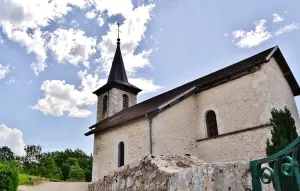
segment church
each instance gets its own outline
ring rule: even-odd
[[[120,47],[120,41],[118,37],[116,50],[113,60],[107,83],[94,92],[98,96],[97,113],[97,121],[85,135],[94,135],[93,182],[109,172],[134,161],[143,156],[151,154],[156,155],[183,155],[187,154],[195,156],[207,162],[247,161],[265,156],[266,139],[270,137],[271,126],[269,120],[271,116],[271,108],[282,109],[286,106],[290,111],[295,121],[298,132],[300,128],[300,121],[294,97],[300,95],[300,88],[294,76],[278,46],[269,49],[222,69],[139,103],[137,103],[137,96],[142,90],[128,82]]]

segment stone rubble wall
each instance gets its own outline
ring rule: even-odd
[[[99,179],[99,180],[89,185],[89,191],[133,191],[137,190],[148,191],[221,191],[225,190],[232,191],[252,191],[251,176],[248,163],[221,163],[209,164],[192,156],[155,156],[151,155],[144,157],[138,161],[120,168]],[[269,191],[270,189],[263,189]]]

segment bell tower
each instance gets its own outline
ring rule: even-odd
[[[92,92],[98,96],[97,113],[97,122],[98,122],[119,112],[123,110],[136,104],[137,100],[137,94],[142,90],[133,85],[128,82],[128,80],[123,60],[121,52],[120,44],[119,31],[119,23],[118,25],[118,31],[117,46],[116,50],[110,71],[108,78],[107,83],[94,92]]]

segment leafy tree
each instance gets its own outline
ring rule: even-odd
[[[19,175],[17,168],[15,167],[13,163],[9,162],[5,162],[7,163],[0,163],[0,190],[3,191],[17,191]]]
[[[4,147],[0,147],[0,162],[6,162],[10,161],[15,160],[15,156],[14,154],[9,147],[5,146]]]
[[[70,173],[69,178],[70,176],[70,180],[77,181],[83,181],[85,178],[85,174],[83,169],[78,166],[80,165],[74,165],[76,166],[71,166]]]
[[[59,178],[61,177],[57,177],[59,173],[54,160],[51,156],[46,162],[45,166],[46,168],[47,176],[45,177],[50,178]]]
[[[24,149],[26,153],[26,154],[23,158],[23,165],[25,172],[34,175],[38,175],[39,173],[38,169],[38,165],[42,156],[41,151],[42,153],[42,149],[40,145],[26,145]]]
[[[280,151],[286,147],[298,137],[298,135],[296,129],[295,122],[291,115],[291,113],[286,106],[283,112],[283,110],[272,109],[271,112],[272,117],[271,117],[270,121],[272,125],[271,135],[272,133],[271,142],[268,138],[267,140],[267,144],[266,151],[267,156],[273,155],[274,154]],[[293,188],[297,188],[297,186],[294,178],[292,177],[287,177],[281,174],[280,173],[279,177],[281,184],[282,190],[293,190]],[[281,167],[281,164],[288,161],[282,161],[282,163],[278,163]],[[268,165],[273,166],[274,166],[274,162],[273,162]]]
[[[60,169],[61,169],[62,177],[63,180],[65,180],[69,179],[69,177],[71,166],[67,163],[63,163]]]

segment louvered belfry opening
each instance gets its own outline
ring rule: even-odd
[[[213,137],[218,136],[218,128],[217,124],[216,115],[214,111],[208,111],[206,115],[206,119],[207,133],[208,137]]]
[[[106,118],[107,116],[108,102],[108,96],[106,95],[104,96],[102,102],[103,100],[102,111],[102,119]]]
[[[123,95],[123,109],[124,109],[128,108],[129,104],[129,99],[128,95],[124,94]]]

